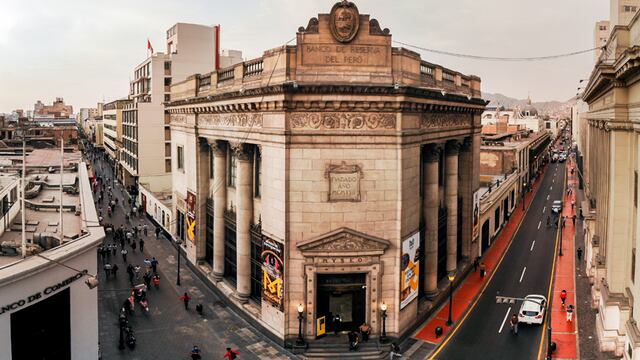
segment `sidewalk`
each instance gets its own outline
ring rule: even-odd
[[[448,318],[449,306],[448,302],[434,315],[430,318],[422,329],[417,332],[414,338],[437,345],[446,338],[448,333],[458,324],[458,320],[466,313],[472,304],[480,294],[493,275],[494,271],[500,263],[521,223],[526,213],[522,208],[522,204],[520,202],[511,215],[508,222],[481,260],[485,263],[487,271],[484,279],[480,278],[479,271],[470,273],[461,285],[455,290],[453,298],[454,305],[452,311],[454,323],[450,326],[446,326],[446,322]],[[531,204],[539,188],[544,176],[539,176],[533,184],[532,191],[528,192],[525,198],[525,202],[527,210]],[[435,334],[435,328],[439,326],[443,328],[443,335],[437,338]]]
[[[577,220],[576,215],[576,224],[573,223],[572,217],[577,214],[577,202],[576,191],[578,187],[577,172],[571,173],[571,169],[575,167],[575,162],[572,157],[567,160],[567,186],[565,192],[562,216],[567,220],[561,234],[562,238],[560,242],[562,256],[558,255],[556,259],[552,297],[550,301],[552,312],[551,316],[552,336],[552,341],[556,343],[557,349],[553,354],[553,358],[562,359],[578,359],[578,337],[577,328],[578,318],[575,273],[575,257],[576,251],[575,240]],[[572,304],[574,308],[573,321],[567,321],[565,308]],[[567,293],[566,306],[562,307],[560,300],[560,292],[565,289]],[[566,193],[568,189],[572,190],[570,195]]]

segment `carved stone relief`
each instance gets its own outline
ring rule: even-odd
[[[238,114],[199,114],[198,121],[200,126],[236,127],[243,127],[262,128],[263,122],[263,118],[262,114],[246,114],[240,113]]]
[[[440,113],[423,113],[421,117],[421,128],[428,129],[433,129],[468,126],[471,126],[473,118],[471,114],[462,114]]]
[[[304,129],[323,130],[327,129],[368,130],[383,130],[396,128],[396,114],[376,113],[372,114],[360,113],[350,113],[324,112],[322,113],[296,113],[291,115],[289,123],[292,129]]]

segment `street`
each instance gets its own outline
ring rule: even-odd
[[[522,298],[530,294],[539,294],[548,298],[554,253],[558,229],[554,226],[546,227],[546,218],[551,215],[551,205],[554,200],[564,199],[565,163],[550,163],[536,196],[500,265],[489,284],[467,316],[450,339],[443,344],[440,351],[433,356],[438,359],[467,359],[473,354],[490,354],[493,359],[533,359],[537,358],[544,326],[520,324],[517,337],[510,332],[509,320],[512,314],[518,314],[521,301],[514,304],[496,304],[496,295]]]
[[[221,359],[227,346],[239,350],[242,359],[289,359],[288,355],[279,347],[226,307],[186,265],[183,258],[181,269],[181,286],[176,286],[176,249],[163,235],[157,240],[154,233],[155,227],[146,217],[133,217],[132,224],[147,224],[149,228],[148,236],[140,235],[145,239],[144,255],[124,243],[128,251],[127,260],[130,264],[144,266],[143,261],[154,256],[159,260],[158,271],[161,278],[160,288],[156,290],[153,286],[147,291],[149,302],[149,314],[143,314],[138,304],[128,321],[135,331],[137,344],[134,350],[127,349],[118,350],[119,334],[118,315],[123,302],[129,295],[131,289],[123,260],[118,246],[116,257],[112,255],[105,260],[117,264],[119,268],[117,278],[106,279],[101,267],[105,264],[99,258],[99,336],[102,355],[102,359],[187,359],[192,345],[198,345],[203,351],[202,359]],[[132,226],[125,221],[125,208],[128,208],[127,199],[120,186],[116,186],[114,194],[119,200],[113,217],[107,215],[105,200],[102,212],[106,222],[112,222],[117,229],[122,223],[126,228]],[[112,177],[111,168],[101,160],[103,172],[98,165],[97,171],[100,176]],[[183,303],[179,298],[185,291],[192,297],[189,310],[185,311]],[[201,302],[204,308],[204,316],[197,315],[194,307]],[[110,235],[106,243],[112,243]],[[136,283],[142,283],[141,277]]]

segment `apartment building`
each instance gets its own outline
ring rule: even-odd
[[[127,99],[119,99],[105,104],[103,112],[103,137],[104,149],[116,168],[116,175],[118,179],[122,179],[122,170],[119,162],[120,152],[122,145],[122,124],[123,110],[126,104],[131,102]]]
[[[602,48],[606,45],[610,32],[610,21],[599,21],[595,23],[594,32],[594,48]],[[602,49],[594,51],[594,62],[597,63],[602,53]]]

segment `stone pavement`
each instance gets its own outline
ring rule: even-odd
[[[156,239],[154,233],[155,226],[146,218],[136,218],[132,221],[136,224],[145,223],[149,226],[149,236],[145,237],[144,255],[137,248],[135,252],[125,243],[128,253],[127,260],[144,268],[143,260],[155,256],[159,261],[158,269],[161,279],[160,289],[151,288],[148,292],[150,312],[144,315],[137,305],[129,321],[136,333],[137,345],[135,349],[118,350],[119,331],[118,326],[118,317],[119,311],[130,290],[125,264],[117,249],[117,255],[105,260],[119,266],[118,277],[106,279],[102,269],[103,263],[99,258],[99,337],[103,359],[129,359],[133,360],[160,359],[190,359],[189,351],[195,343],[203,350],[203,360],[214,359],[221,359],[227,346],[239,350],[241,359],[268,359],[272,360],[289,359],[294,357],[254,328],[225,305],[187,266],[184,257],[181,266],[181,286],[176,286],[177,266],[177,251],[171,242],[163,237]],[[119,198],[119,204],[112,218],[107,217],[106,204],[103,210],[105,221],[114,223],[118,228],[120,224],[125,224],[124,213],[126,196],[119,185],[113,193]],[[185,310],[179,296],[187,290],[192,299],[189,310]],[[111,177],[110,167],[103,164],[104,174],[98,166],[98,175]],[[195,311],[196,303],[202,303],[204,307],[204,316],[199,316]]]

